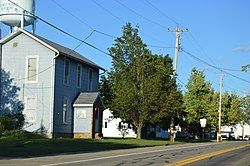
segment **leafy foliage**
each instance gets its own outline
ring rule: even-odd
[[[113,57],[112,62],[113,68],[109,75],[109,79],[112,83],[112,101],[109,106],[113,112],[114,116],[119,117],[124,121],[131,122],[136,126],[138,139],[141,137],[141,129],[147,122],[156,123],[162,120],[171,114],[177,115],[182,103],[182,95],[177,86],[172,76],[173,71],[172,68],[172,61],[169,56],[161,56],[152,54],[147,48],[139,36],[138,32],[138,28],[132,28],[131,24],[129,23],[123,27],[123,35],[115,40],[115,44],[108,50]]]
[[[247,72],[249,67],[250,67],[250,64],[246,64],[248,65],[242,66],[242,71]]]
[[[250,124],[250,96],[244,96],[246,97],[242,97],[240,100],[241,106],[242,111],[243,109],[243,119],[244,123],[246,123]]]
[[[104,76],[101,76],[99,88],[100,95],[103,101],[105,108],[109,108],[110,102],[112,101],[113,95],[111,89],[112,85],[110,80],[108,79],[107,78],[107,77],[103,75]]]
[[[211,84],[205,80],[205,73],[194,68],[189,79],[187,86],[187,91],[184,96],[184,107],[187,114],[187,121],[189,126],[194,132],[198,133],[200,130],[200,126],[199,119],[206,118],[207,120],[207,129],[215,128],[218,127],[218,117],[219,97],[219,93],[214,91],[211,87]],[[222,120],[221,125],[227,125],[232,126],[243,122],[244,121],[246,122],[248,118],[247,114],[247,110],[249,110],[249,102],[246,98],[242,99],[234,93],[229,94],[228,92],[224,92],[222,96],[222,112],[221,110],[222,115],[221,120]]]
[[[20,130],[24,124],[24,117],[22,113],[20,112],[16,112],[18,113],[8,114],[0,115],[0,133],[1,133],[7,130]]]
[[[0,90],[1,94],[0,99],[0,134],[5,131],[14,130],[20,130],[24,124],[24,117],[22,113],[23,108],[23,104],[18,98],[18,92],[20,88],[13,84],[13,78],[10,78],[10,73],[5,71],[1,69],[0,76],[1,74],[1,79]]]
[[[0,86],[1,93],[0,114],[7,113],[13,113],[21,111],[23,108],[23,104],[18,98],[18,91],[20,91],[20,88],[13,84],[13,78],[10,78],[10,73],[5,71],[1,69],[1,88]]]
[[[217,112],[214,108],[214,99],[215,99],[217,95],[213,93],[213,91],[211,88],[211,84],[205,80],[205,76],[204,72],[198,70],[194,68],[193,67],[192,72],[187,85],[187,91],[184,96],[184,107],[187,114],[187,122],[191,125],[194,130],[193,132],[198,132],[200,127],[200,119],[205,118],[207,119],[207,124],[211,126],[213,121],[210,120],[214,119],[215,111]]]

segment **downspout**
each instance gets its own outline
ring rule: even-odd
[[[59,55],[59,51],[57,51],[54,58],[53,57],[52,64],[53,68],[51,70],[51,89],[50,102],[51,100],[50,107],[50,127],[51,137],[55,136],[54,135],[54,112],[55,112],[54,108],[55,96],[54,97],[55,89],[55,71],[56,67],[55,60]]]

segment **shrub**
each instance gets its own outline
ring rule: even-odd
[[[16,113],[10,114],[6,114],[0,115],[0,136],[3,135],[3,132],[8,131],[15,130],[19,130],[23,127],[24,123],[25,120],[23,115],[22,112],[18,112]]]

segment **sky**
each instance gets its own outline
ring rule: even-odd
[[[54,25],[73,35],[74,36],[83,40],[87,37],[86,41],[105,52],[114,44],[115,38],[121,36],[122,32],[122,28],[127,22],[131,22],[134,27],[139,25],[140,35],[144,42],[153,53],[165,55],[169,54],[172,58],[174,57],[175,37],[175,33],[167,31],[170,29],[175,29],[177,24],[183,29],[189,29],[181,34],[181,48],[182,50],[179,54],[178,66],[177,70],[178,76],[178,82],[184,91],[192,69],[194,67],[205,72],[206,80],[211,82],[214,89],[219,91],[219,77],[222,72],[210,66],[215,66],[226,71],[223,84],[223,91],[234,92],[241,96],[250,93],[250,72],[242,72],[240,67],[250,63],[250,0],[192,0],[184,1],[162,0],[67,0],[36,0],[36,15]],[[36,34],[73,49],[81,43],[38,20],[37,25]],[[92,48],[82,43],[76,50],[76,51],[109,71],[111,67],[111,58],[107,55]],[[4,34],[10,33],[7,27],[1,23],[1,28]],[[31,28],[27,27],[28,31]]]

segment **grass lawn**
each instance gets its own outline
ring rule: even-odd
[[[0,158],[5,157],[15,157],[13,158],[22,157],[28,157],[43,156],[59,154],[64,153],[70,154],[74,153],[87,152],[92,152],[110,150],[119,149],[134,148],[139,147],[162,146],[166,145],[168,141],[160,140],[148,140],[126,139],[102,139],[98,140],[92,139],[45,139],[47,138],[41,139],[18,139],[2,138],[0,141]],[[180,143],[179,141],[175,143]]]

